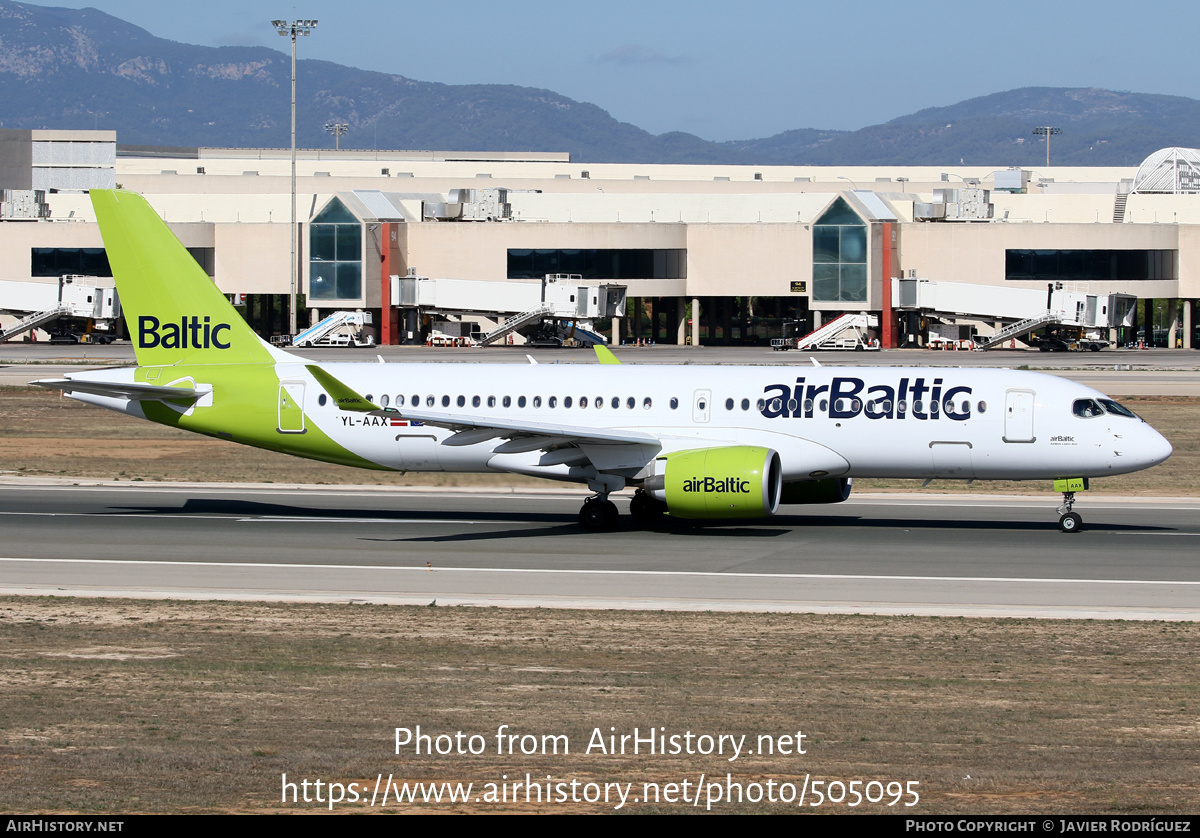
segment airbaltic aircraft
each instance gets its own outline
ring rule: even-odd
[[[596,531],[615,528],[619,513],[609,494],[634,486],[630,512],[640,525],[664,515],[691,520],[769,517],[783,503],[828,503],[846,500],[854,477],[1051,480],[1064,496],[1059,524],[1064,532],[1079,531],[1082,518],[1070,508],[1089,478],[1133,472],[1162,462],[1173,452],[1169,442],[1131,411],[1096,391],[1062,378],[1022,371],[967,369],[621,365],[604,349],[598,366],[540,365],[314,363],[271,346],[255,335],[140,194],[121,191],[91,191],[92,200],[136,351],[138,367],[71,373],[65,379],[37,381],[75,399],[197,433],[317,460],[376,470],[516,473],[585,484],[595,493],[580,509],[581,526]]]

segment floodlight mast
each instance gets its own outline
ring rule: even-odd
[[[347,123],[339,123],[331,121],[325,124],[324,128],[328,132],[334,134],[335,138],[335,150],[340,150],[340,136],[348,132],[349,127]]]
[[[1037,126],[1033,131],[1033,135],[1044,135],[1046,138],[1046,167],[1049,168],[1050,164],[1050,136],[1062,133],[1062,129],[1058,127],[1048,126]]]
[[[296,61],[298,35],[309,36],[319,22],[314,19],[288,21],[282,20],[273,20],[272,24],[280,35],[291,39],[291,223],[291,238],[289,320],[290,336],[297,334],[297,313],[296,308],[298,281],[297,255],[296,180]]]

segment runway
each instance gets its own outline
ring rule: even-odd
[[[1200,620],[1200,500],[1082,497],[1076,508],[1085,518],[1085,532],[1068,536],[1057,531],[1056,498],[976,495],[869,495],[834,506],[790,506],[774,519],[698,526],[672,521],[653,531],[636,530],[626,517],[617,533],[587,534],[576,524],[580,493],[417,491],[270,487],[206,487],[169,484],[58,486],[15,481],[0,487],[0,525],[5,535],[0,560],[0,593],[405,603],[449,605],[783,611]]]

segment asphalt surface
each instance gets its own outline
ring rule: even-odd
[[[0,487],[0,593],[458,604],[513,606],[789,611],[1200,620],[1200,500],[1080,498],[1085,531],[1067,536],[1057,531],[1056,498],[900,495],[861,496],[836,506],[788,507],[774,519],[698,526],[672,521],[653,531],[635,530],[626,515],[617,533],[588,534],[576,523],[581,494],[147,485],[61,486],[12,481]]]

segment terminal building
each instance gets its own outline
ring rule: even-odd
[[[1096,327],[1114,342],[1190,348],[1198,345],[1195,301],[1200,295],[1200,152],[1164,148],[1136,168],[1009,168],[1005,166],[859,167],[579,164],[565,154],[302,150],[296,155],[296,261],[301,329],[335,311],[364,311],[378,343],[424,342],[439,328],[486,336],[546,297],[547,277],[595,301],[599,288],[609,297],[587,312],[588,326],[616,341],[744,345],[800,335],[847,313],[873,316],[872,340],[886,347],[922,346],[939,339],[984,339],[1052,308],[1056,290],[1079,300],[1079,316],[1053,322]],[[0,328],[31,315],[29,297],[60,298],[65,276],[111,288],[111,275],[86,189],[120,187],[144,194],[204,269],[265,337],[288,331],[291,282],[291,169],[289,149],[168,148],[121,146],[114,131],[0,131]],[[507,332],[519,342],[531,336],[538,320],[569,321],[561,306]],[[466,283],[495,283],[495,293],[475,293]]]

